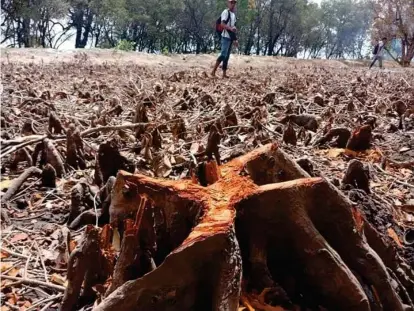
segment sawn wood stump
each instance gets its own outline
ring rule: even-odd
[[[364,234],[364,222],[355,218],[355,206],[324,178],[311,178],[275,144],[269,144],[219,167],[212,164],[205,171],[211,184],[203,187],[190,180],[170,181],[119,171],[113,188],[110,209],[110,224],[123,232],[121,251],[106,297],[93,309],[97,311],[160,310],[238,310],[241,288],[259,293],[266,288],[279,288],[287,297],[281,304],[289,304],[289,300],[296,301],[303,296],[316,306],[320,305],[331,310],[404,310],[407,298],[400,296],[402,291],[395,285],[383,261],[370,246]],[[131,228],[135,228],[138,235],[131,239]],[[128,218],[135,219],[135,226],[127,222]],[[218,169],[220,174],[213,174]]]

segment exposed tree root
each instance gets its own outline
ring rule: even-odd
[[[50,133],[60,134],[65,132],[64,128],[60,120],[57,116],[55,112],[50,112],[49,116],[49,120],[48,129]]]
[[[325,105],[325,101],[324,97],[320,94],[318,94],[314,96],[314,100],[313,102],[320,106],[325,106],[326,104]]]
[[[11,223],[6,209],[5,208],[1,208],[0,213],[0,217],[1,223],[4,227],[4,225],[9,225]]]
[[[314,169],[313,164],[307,157],[304,157],[297,160],[296,161],[297,164],[312,177],[315,177]]]
[[[82,304],[89,303],[95,299],[95,294],[92,287],[104,281],[112,271],[111,266],[111,261],[103,253],[106,249],[105,241],[102,241],[102,233],[99,229],[92,226],[88,226],[85,232],[85,236],[81,245],[73,251],[69,258],[67,279],[68,283],[60,310],[67,311],[78,310],[77,305]]]
[[[258,130],[256,131],[261,131],[263,129],[262,120],[262,115],[260,109],[253,114],[253,115],[251,119],[251,123],[250,123],[253,129]]]
[[[10,164],[10,168],[11,170],[15,170],[18,168],[18,164],[23,161],[27,161],[27,164],[30,168],[33,164],[32,157],[31,157],[27,148],[22,148],[16,152]]]
[[[41,170],[35,167],[29,167],[17,178],[16,178],[7,190],[5,194],[1,197],[1,202],[6,202],[12,198],[18,191],[24,182],[30,177],[34,175],[39,175],[43,172]]]
[[[356,108],[354,102],[351,100],[347,105],[347,110],[348,112],[352,112],[355,111]]]
[[[393,107],[395,111],[396,111],[399,117],[399,122],[398,129],[402,130],[403,129],[405,128],[404,120],[404,116],[407,110],[407,106],[403,101],[399,100],[393,104]]]
[[[389,165],[389,166],[397,168],[401,168],[414,169],[414,160],[403,162],[396,161],[388,158],[384,158],[383,161],[385,165]]]
[[[361,151],[369,149],[371,145],[372,137],[372,127],[369,125],[363,125],[358,129],[353,132],[345,148],[356,151]]]
[[[219,127],[217,123],[212,123],[212,124],[208,126],[209,132],[209,134],[205,151],[200,152],[195,154],[196,157],[200,157],[207,156],[208,163],[209,162],[213,160],[213,154],[217,163],[220,165],[221,162],[219,150],[219,146],[222,135],[222,132]],[[199,175],[203,175],[204,174],[205,164],[203,163],[198,166]],[[202,176],[201,179],[203,178]]]
[[[205,94],[203,95],[202,95],[200,99],[199,99],[202,106],[205,107],[213,107],[215,106],[215,102],[211,95],[209,94]]]
[[[96,224],[103,225],[109,223],[109,208],[111,200],[111,194],[113,186],[115,182],[115,177],[111,176],[104,187],[99,191],[99,197],[84,183],[77,184],[72,190],[72,199],[71,210],[68,221],[68,227],[71,229],[76,230],[88,224]]]
[[[231,109],[230,105],[226,104],[223,109],[224,119],[225,117],[225,121],[224,123],[226,127],[235,126],[238,124],[238,120],[236,114],[232,108]]]
[[[101,215],[101,211],[99,209],[97,213],[93,210],[85,210],[80,214],[71,222],[68,224],[68,228],[72,230],[77,230],[86,225],[96,225],[97,221],[97,217],[98,219],[98,225],[99,223],[99,219]]]
[[[339,148],[345,148],[347,144],[347,143],[351,136],[351,132],[346,128],[336,128],[332,129],[325,135],[316,141],[315,141],[314,145],[320,146],[329,142],[336,137],[337,137],[336,141],[334,143],[335,146]]]
[[[73,187],[71,191],[71,204],[69,216],[68,220],[68,224],[70,224],[84,211],[90,209],[94,207],[94,199],[95,193],[92,192],[90,186],[85,182],[80,182]]]
[[[152,142],[153,139],[151,133],[145,132],[141,137],[141,153],[147,161],[152,161],[153,159],[151,150]]]
[[[276,95],[276,93],[270,93],[266,94],[262,100],[265,104],[272,105],[274,102]]]
[[[2,115],[0,118],[0,127],[3,128],[7,128],[9,126],[9,122],[7,121],[6,120]]]
[[[151,146],[157,150],[162,148],[162,138],[159,130],[158,127],[155,127],[151,134],[152,138]]]
[[[349,162],[349,164],[347,170],[343,178],[342,183],[346,185],[351,185],[356,188],[364,190],[367,194],[370,194],[369,182],[370,176],[369,178],[369,173],[362,163],[358,160],[354,159]]]
[[[107,182],[110,176],[115,176],[120,169],[130,172],[134,172],[136,166],[130,161],[120,154],[118,144],[115,138],[100,145],[98,151],[96,160],[95,171],[95,183],[99,186]]]
[[[61,156],[54,145],[52,141],[46,138],[43,142],[44,146],[44,150],[43,151],[45,154],[46,159],[47,163],[49,163],[54,167],[56,171],[56,175],[61,178],[65,173],[65,171],[63,161]]]
[[[119,116],[123,111],[123,109],[121,105],[119,104],[109,110],[104,112],[103,114],[109,117]]]
[[[219,146],[221,138],[221,135],[219,131],[216,126],[216,125],[213,124],[210,129],[210,130],[207,143],[206,152],[205,152],[209,161],[211,161],[214,155],[215,159],[220,166],[221,163],[220,159]]]
[[[291,123],[289,122],[284,131],[283,136],[283,141],[288,144],[296,145],[297,144],[297,140],[296,133]]]
[[[395,272],[403,264],[387,259],[383,262],[368,243],[373,243],[378,252],[385,251],[378,243],[378,233],[372,231],[366,239],[359,220],[355,218],[351,202],[323,178],[312,178],[274,145],[267,145],[221,166],[218,180],[205,188],[189,180],[175,181],[155,179],[141,175],[131,175],[122,171],[118,173],[111,197],[110,224],[124,232],[114,285],[108,293],[115,289],[94,310],[238,310],[243,264],[243,278],[249,290],[264,293],[258,297],[262,306],[277,303],[288,304],[299,299],[312,299],[318,305],[334,310],[372,310],[377,303],[376,296],[385,310],[402,311],[408,302],[405,294],[399,296],[393,285],[393,275],[388,274],[387,267]],[[407,267],[405,284],[398,276],[398,283],[406,289],[400,293],[409,293],[412,271]],[[142,258],[143,241],[149,245],[146,259]],[[138,268],[146,260],[146,269]],[[154,211],[145,215],[146,210]]]
[[[39,164],[40,167],[46,164],[46,159],[43,150],[44,146],[43,143],[38,143],[35,147],[33,152],[32,155],[32,161],[33,165],[36,165],[39,155],[41,155],[40,159]]]
[[[58,151],[51,140],[47,138],[45,138],[42,143],[40,143],[36,146],[32,156],[33,165],[36,165],[39,154],[41,154],[40,162],[40,166],[46,165],[44,164],[49,163],[55,168],[57,177],[61,177],[65,174],[65,170],[62,158]]]
[[[37,134],[33,127],[33,121],[26,121],[23,125],[21,130],[21,134],[24,136]]]
[[[303,127],[308,130],[315,132],[318,128],[319,126],[315,116],[307,114],[295,115],[297,114],[289,114],[280,121],[283,125],[289,122],[292,122],[298,125]]]
[[[66,159],[66,163],[70,166],[76,169],[80,168],[81,169],[86,169],[86,162],[84,157],[84,153],[83,142],[79,131],[74,124],[70,124],[67,132],[67,136],[66,153],[67,151]]]
[[[133,123],[148,123],[149,121],[146,111],[146,108],[144,104],[142,103],[138,103],[135,109],[135,113],[133,121],[135,122]],[[136,130],[135,134],[137,139],[140,139],[142,134],[144,134],[146,130],[146,125],[141,125],[137,127]]]
[[[48,164],[43,167],[41,178],[42,184],[43,187],[52,188],[56,188],[56,171],[52,165],[50,164]]]
[[[253,115],[257,112],[261,113],[260,112],[260,108],[258,107],[256,107],[252,109],[249,108],[247,112],[242,115],[241,117],[245,119],[249,119],[252,118]]]
[[[184,120],[179,116],[174,116],[173,119],[175,120],[172,125],[171,127],[172,133],[174,138],[178,140],[179,139],[185,139],[186,135],[186,129]]]

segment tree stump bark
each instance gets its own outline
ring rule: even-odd
[[[336,128],[332,129],[325,135],[316,141],[314,144],[318,146],[322,145],[329,142],[334,138],[337,137],[336,141],[335,142],[336,147],[341,148],[345,148],[351,136],[351,132],[346,128]]]
[[[81,169],[86,169],[86,162],[84,156],[84,151],[83,142],[79,131],[74,124],[70,124],[67,133],[66,149],[67,151],[66,159],[66,163],[70,166],[76,169],[80,168]]]
[[[359,160],[353,159],[349,163],[347,170],[343,178],[342,183],[346,185],[350,185],[358,189],[362,189],[366,192],[364,193],[371,194],[369,184],[370,179],[369,172]]]
[[[372,137],[372,129],[371,125],[364,125],[354,131],[353,132],[347,143],[346,148],[355,151],[363,151],[369,149],[371,145]]]
[[[68,263],[67,285],[60,310],[61,311],[79,310],[81,306],[92,302],[97,297],[93,287],[98,284],[102,284],[113,272],[113,265],[114,259],[111,252],[107,250],[111,247],[109,242],[112,235],[112,229],[107,225],[102,229],[91,226],[87,226],[85,230],[84,237],[81,244],[71,253]]]
[[[368,243],[363,232],[356,223],[351,202],[324,178],[312,178],[275,145],[269,144],[221,166],[219,180],[205,187],[188,180],[174,181],[157,179],[119,171],[111,195],[110,222],[114,229],[135,218],[143,198],[149,198],[153,204],[152,222],[146,219],[146,230],[153,235],[145,240],[155,242],[152,254],[156,268],[136,279],[116,268],[118,283],[108,293],[114,289],[94,310],[99,311],[124,310],[237,310],[239,304],[242,276],[250,291],[262,291],[272,287],[295,301],[299,296],[311,297],[316,304],[332,310],[371,310],[378,303],[369,298],[378,294],[383,310],[404,311],[404,297],[400,298],[384,263]],[[125,241],[119,257],[124,259],[119,265],[134,266],[131,251],[139,252],[140,245],[127,246]],[[124,238],[140,243],[136,238],[136,227],[127,224]],[[144,228],[138,228],[138,236],[142,235]],[[389,268],[395,271],[397,265]]]
[[[106,183],[111,176],[115,176],[120,169],[132,172],[135,170],[135,165],[130,161],[120,154],[118,143],[116,139],[112,139],[102,143],[99,147],[98,152],[96,158],[94,179],[95,183],[99,186]]]
[[[41,180],[43,188],[44,187],[52,188],[56,188],[56,171],[52,165],[50,164],[46,164],[42,171]]]

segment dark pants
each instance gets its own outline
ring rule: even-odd
[[[377,60],[378,60],[379,64],[379,67],[382,68],[383,66],[382,61],[383,57],[381,56],[379,56],[375,55],[372,62],[371,63],[369,68],[372,68]]]
[[[228,38],[224,37],[222,37],[221,40],[221,51],[220,55],[217,60],[221,63],[222,62],[223,62],[223,66],[222,67],[223,71],[226,71],[228,67],[228,62],[230,57],[232,44],[232,40]]]

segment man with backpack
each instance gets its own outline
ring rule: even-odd
[[[216,22],[216,30],[218,34],[221,38],[221,51],[220,55],[217,59],[214,68],[212,72],[212,76],[214,76],[221,62],[223,63],[222,67],[223,73],[223,78],[228,78],[227,73],[226,75],[231,50],[233,42],[237,48],[238,43],[236,33],[236,16],[234,12],[236,6],[237,0],[228,0],[228,8],[223,11],[220,17]]]
[[[369,69],[371,69],[374,65],[377,60],[378,60],[379,64],[379,66],[382,70],[383,66],[383,62],[382,64],[383,57],[386,41],[387,40],[384,36],[374,47],[373,54],[374,55],[372,63],[370,65]]]

